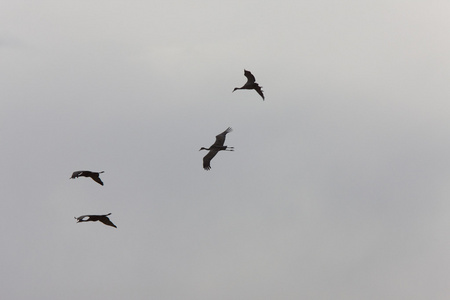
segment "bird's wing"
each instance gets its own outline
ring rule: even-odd
[[[204,156],[203,161],[203,167],[205,170],[209,170],[211,169],[210,162],[218,152],[218,150],[210,150],[207,155]]]
[[[107,216],[102,216],[103,217],[99,218],[99,221],[106,225],[111,226],[117,228],[117,226],[113,224]]]
[[[211,146],[215,146],[218,147],[223,146],[224,142],[225,142],[226,134],[232,131],[232,128],[230,127],[228,127],[225,131],[220,134],[216,136],[216,140],[214,144]]]
[[[244,70],[244,74],[246,78],[247,76],[247,80],[248,78],[247,84],[253,83],[255,82],[255,78],[251,72],[246,70]]]
[[[90,177],[96,182],[103,186],[104,185],[101,179],[100,178],[98,173],[93,173]]]
[[[256,84],[255,90],[256,90],[259,95],[264,99],[262,100],[265,100],[264,93],[263,95],[262,87]]]

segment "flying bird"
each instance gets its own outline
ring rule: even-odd
[[[262,88],[259,84],[255,82],[255,78],[251,72],[246,70],[244,70],[244,74],[247,78],[247,82],[242,87],[238,88],[239,87],[234,88],[233,92],[236,90],[243,89],[247,89],[249,90],[254,89],[263,99],[264,100],[265,98],[263,93]]]
[[[216,136],[216,139],[215,143],[208,148],[203,147],[198,151],[205,150],[209,150],[208,154],[204,156],[203,161],[203,167],[206,171],[211,169],[210,162],[218,152],[222,150],[229,151],[234,151],[234,147],[232,147],[224,146],[225,138],[226,138],[226,134],[232,131],[232,127],[228,127],[225,131],[220,134]]]
[[[96,222],[94,221],[99,221],[106,225],[111,226],[117,228],[110,220],[108,217],[112,213],[109,213],[105,215],[85,215],[78,217],[79,218],[74,217],[77,221],[77,223],[82,222],[86,222],[91,221]]]
[[[79,177],[79,176],[88,177],[92,178],[93,180],[103,186],[104,185],[99,176],[100,173],[104,173],[104,171],[99,172],[83,171],[74,171],[70,179],[73,179]]]

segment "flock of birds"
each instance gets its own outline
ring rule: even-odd
[[[206,170],[211,170],[211,165],[210,164],[212,159],[216,156],[219,151],[234,151],[234,147],[229,147],[224,145],[225,141],[226,135],[232,131],[232,127],[228,127],[225,131],[217,135],[214,143],[209,148],[201,147],[199,151],[204,150],[210,151],[203,157],[203,168]],[[244,74],[248,81],[241,87],[234,88],[233,92],[241,89],[254,90],[265,100],[262,88],[256,81],[255,77],[250,71],[244,70]],[[112,214],[110,213],[103,215],[83,215],[78,217],[74,217],[77,221],[77,223],[86,222],[93,221],[91,222],[99,221],[106,225],[111,226],[117,228],[117,226],[111,222],[108,216]],[[69,179],[74,179],[80,177],[89,177],[99,184],[103,186],[104,185],[99,175],[105,171],[98,172],[86,171],[75,171]]]

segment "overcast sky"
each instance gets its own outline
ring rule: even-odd
[[[0,289],[1,299],[43,299],[274,300],[448,299],[450,270],[450,1],[329,1],[175,1],[28,1],[4,0],[0,5],[0,231],[1,238]],[[227,135],[226,145],[235,147],[235,152],[221,152],[212,160],[210,172],[202,169],[203,147],[209,147],[228,126],[235,130]],[[244,69],[252,71],[265,93],[265,101],[254,91],[231,91],[245,83]],[[117,229],[95,222],[76,224],[75,216],[110,213]],[[68,179],[75,170],[102,171],[103,187],[88,178]]]

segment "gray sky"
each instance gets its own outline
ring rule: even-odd
[[[3,1],[0,7],[0,139],[1,237],[0,280],[2,299],[105,299],[216,300],[381,299],[447,299],[450,292],[450,101],[450,26],[448,1],[84,1]],[[225,142],[236,151],[220,153],[212,160],[212,171],[203,171],[201,146],[210,147],[216,135],[230,126],[234,129]],[[266,102],[254,91],[230,91],[244,84],[243,68],[250,70],[265,90]],[[96,222],[76,224],[73,216],[109,213],[118,230]],[[104,188],[87,178],[68,180],[73,170],[103,171]]]

